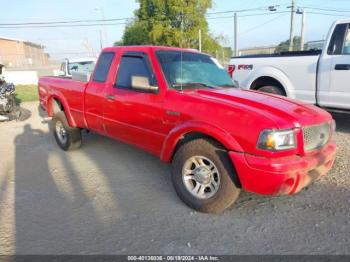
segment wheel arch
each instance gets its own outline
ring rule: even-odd
[[[76,124],[70,112],[70,109],[68,103],[61,97],[54,95],[53,95],[49,97],[47,105],[47,111],[49,116],[52,117],[53,117],[54,114],[59,112],[62,111],[64,112],[67,118],[68,122],[71,127],[76,127]]]
[[[242,148],[234,138],[230,134],[219,128],[211,125],[202,123],[197,121],[190,121],[179,126],[175,127],[168,135],[164,141],[160,156],[161,160],[167,162],[171,162],[174,155],[179,147],[183,144],[194,139],[201,138],[206,138],[212,140],[225,149],[229,151],[230,150],[242,152]]]
[[[206,139],[213,143],[215,147],[216,146],[226,151],[241,151],[241,148],[231,135],[230,142],[227,141],[221,136],[225,134],[216,133],[216,135],[210,132],[192,127],[192,130],[182,130],[185,132],[180,132],[180,134],[173,135],[173,137],[169,137],[167,142],[165,142],[162,152],[161,157],[162,161],[171,162],[175,154],[180,147],[188,142],[193,140],[203,138],[201,139]],[[229,170],[230,168],[231,172],[229,172],[230,176],[236,187],[241,188],[242,186],[240,180],[239,175],[236,170],[235,165],[231,160]]]
[[[259,83],[259,81],[263,81],[267,80],[267,84],[269,80],[270,82],[271,83],[275,83],[279,85],[284,91],[287,97],[295,98],[295,89],[292,83],[287,75],[283,72],[275,67],[270,66],[268,67],[264,67],[257,70],[253,72],[252,73],[249,77],[243,84],[243,86],[252,90],[256,90],[257,86],[257,83]]]
[[[286,94],[286,91],[284,87],[279,81],[272,77],[266,76],[262,76],[253,81],[250,87],[251,90],[257,90],[262,87],[265,86],[270,86],[270,85],[278,87]]]

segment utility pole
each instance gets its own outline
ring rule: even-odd
[[[295,0],[292,0],[291,11],[291,19],[290,30],[290,34],[289,41],[290,39],[289,46],[289,51],[293,51],[293,46],[294,30],[294,24],[295,8]]]
[[[305,29],[306,13],[305,9],[302,10],[302,15],[301,30],[301,42],[300,40],[301,47],[301,51],[305,50],[304,49],[304,45]]]
[[[100,41],[100,48],[102,51],[103,48],[103,44],[102,35],[102,31],[103,30],[99,29]]]
[[[235,12],[234,15],[234,50],[235,50],[234,52],[235,56],[238,56],[238,41],[237,37],[238,33],[237,30],[238,26],[237,22],[238,24],[237,17],[237,12]]]
[[[108,40],[106,27],[104,23],[105,23],[105,19],[104,8],[102,7],[97,7],[93,9],[97,12],[100,12],[103,22],[102,21],[103,25],[102,26],[104,35],[102,35],[102,30],[100,30],[100,41],[102,44],[103,47],[106,43],[107,45]]]
[[[200,28],[198,32],[199,36],[198,35],[199,38],[199,52],[202,52],[202,37],[201,30]]]

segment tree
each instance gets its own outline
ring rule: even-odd
[[[289,51],[289,45],[290,41],[288,40],[286,40],[277,45],[276,50],[275,48],[275,53],[277,53]],[[299,36],[295,36],[293,39],[293,51],[296,51],[301,49],[301,38]]]
[[[212,6],[212,0],[137,0],[140,6],[135,12],[135,19],[127,25],[122,40],[122,44],[127,45],[142,45],[147,44],[173,46],[188,48],[199,48],[198,30],[201,29],[202,39],[202,50],[213,55],[222,52],[222,48],[219,43],[222,37],[214,37],[209,33],[208,26],[205,16],[206,11]]]

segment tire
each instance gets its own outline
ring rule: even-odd
[[[227,152],[219,146],[213,141],[205,139],[197,139],[188,142],[180,147],[177,151],[172,162],[172,181],[176,192],[182,201],[190,207],[198,211],[208,213],[220,213],[232,206],[240,194],[240,190],[236,185],[238,181],[237,176]],[[190,169],[188,164],[192,161],[198,162],[196,158],[202,158],[202,161],[205,165],[204,169],[208,168],[213,171],[210,178],[197,176],[203,181],[198,182],[194,179],[198,174],[198,167],[194,163]],[[209,180],[216,180],[216,185],[219,185],[213,190],[208,186],[203,187],[206,187],[200,195],[193,193],[198,183],[201,192],[202,186],[207,184]],[[184,175],[185,171],[193,168],[195,169],[190,171],[197,175],[189,174],[190,179],[186,179],[187,175]]]
[[[257,90],[262,92],[269,93],[282,96],[286,96],[285,92],[284,91],[281,87],[275,86],[261,86],[263,87],[259,87]]]
[[[7,112],[10,113],[16,110],[16,106],[17,108],[16,103],[15,97],[14,95],[10,95],[8,98],[8,101]]]
[[[72,150],[80,148],[82,139],[81,136],[81,132],[79,128],[74,128],[69,126],[65,113],[62,111],[57,113],[56,113],[53,118],[53,130],[55,138],[56,141],[60,148],[66,151]]]

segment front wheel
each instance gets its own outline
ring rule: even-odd
[[[220,213],[231,206],[236,200],[240,194],[240,190],[233,182],[238,180],[234,169],[226,151],[218,146],[213,141],[204,139],[196,139],[181,146],[175,154],[172,164],[172,180],[176,191],[178,195],[187,205],[200,212],[213,213]]]
[[[53,130],[56,141],[60,148],[66,151],[67,151],[79,148],[81,145],[81,132],[79,128],[74,128],[69,126],[65,113],[62,111],[57,113],[56,113],[53,118]]]

